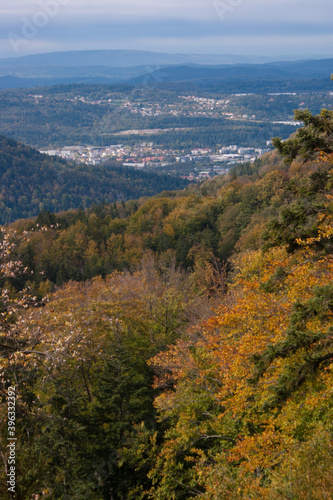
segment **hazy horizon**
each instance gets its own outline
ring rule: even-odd
[[[13,4],[0,6],[0,58],[57,52],[91,50],[139,50],[157,52],[192,54],[202,54],[286,57],[286,53],[295,58],[326,57],[331,53],[333,45],[331,0],[319,0],[315,3],[308,0],[233,0],[177,0],[126,0],[121,3],[115,1],[99,0],[93,2],[78,0],[18,0]]]
[[[189,51],[170,51],[150,50],[148,51],[136,49],[120,49],[97,49],[71,50],[71,49],[59,51],[53,51],[37,52],[26,54],[19,54],[3,56],[0,56],[1,60],[16,58],[17,59],[23,58],[31,56],[50,55],[72,53],[106,52],[110,51],[119,52],[145,52],[154,54],[177,55],[190,55],[188,56],[203,55],[221,57],[226,56],[224,57],[255,58],[262,58],[263,63],[270,60],[283,61],[291,60],[290,61],[314,59],[324,59],[333,58],[333,54],[294,54],[292,53],[273,56],[256,54],[232,53],[195,52]]]

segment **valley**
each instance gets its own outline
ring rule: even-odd
[[[0,177],[0,451],[5,466],[0,476],[0,498],[6,500],[172,500],[315,499],[332,498],[333,333],[333,91],[326,75],[332,60],[283,61],[231,56],[169,54],[127,51],[76,51],[0,60]]]

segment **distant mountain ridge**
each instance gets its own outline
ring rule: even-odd
[[[164,67],[162,71],[158,70],[136,78],[130,81],[137,85],[149,77],[151,81],[161,79],[159,75],[163,75],[163,81],[168,82],[195,81],[201,81],[205,83],[220,80],[247,79],[255,80],[262,78],[271,78],[284,80],[311,79],[330,78],[333,66],[333,59],[327,59],[323,60],[317,60],[286,62],[282,62],[259,64],[253,64],[213,66],[189,65],[183,65]]]
[[[51,67],[58,66],[68,66],[72,67],[89,66],[127,67],[150,64],[167,65],[188,63],[221,65],[222,64],[257,64],[282,60],[298,60],[303,58],[295,56],[274,57],[234,55],[230,54],[193,54],[171,53],[128,50],[91,50],[87,51],[74,51],[47,53],[8,58],[0,58],[0,67],[12,67],[47,66]],[[316,59],[316,57],[309,56],[308,59]]]
[[[321,79],[329,78],[333,67],[333,58],[318,59],[275,61],[273,57],[221,55],[201,54],[171,54],[140,51],[78,51],[41,54],[12,58],[0,59],[0,88],[4,89],[11,88],[42,86],[50,86],[58,84],[92,83],[101,84],[111,84],[125,82],[139,85],[143,83],[180,82],[195,82],[209,84],[213,84],[219,81],[274,79],[278,80]]]

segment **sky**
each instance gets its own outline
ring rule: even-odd
[[[143,50],[174,53],[198,53],[278,56],[282,55],[309,56],[333,56],[333,0],[93,0],[3,0],[0,6],[0,57],[10,57],[49,52],[80,50]]]

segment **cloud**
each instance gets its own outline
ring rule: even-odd
[[[171,51],[206,51],[218,53],[222,52],[267,54],[271,51],[283,53],[329,52],[332,47],[331,26],[331,0],[258,0],[97,0],[93,1],[81,0],[17,0],[13,3],[5,2],[0,7],[0,38],[6,41],[1,46],[0,55],[14,55],[8,43],[8,32],[21,37],[27,23],[38,24],[37,32],[29,38],[29,43],[21,43],[20,53],[32,53],[56,50],[103,49],[123,48]]]
[[[216,18],[216,6],[227,5],[233,8],[227,11],[240,21],[245,19],[249,22],[258,21],[268,22],[273,19],[280,23],[289,20],[296,22],[326,21],[328,14],[331,10],[331,0],[281,0],[96,0],[92,1],[78,0],[40,0],[32,2],[28,0],[17,0],[13,3],[0,6],[0,17],[2,21],[8,19],[19,18],[23,15],[32,15],[44,5],[57,2],[60,6],[60,15],[65,18],[75,16],[80,19],[123,20],[129,21],[135,19],[140,22],[144,19],[165,19],[212,21]]]

